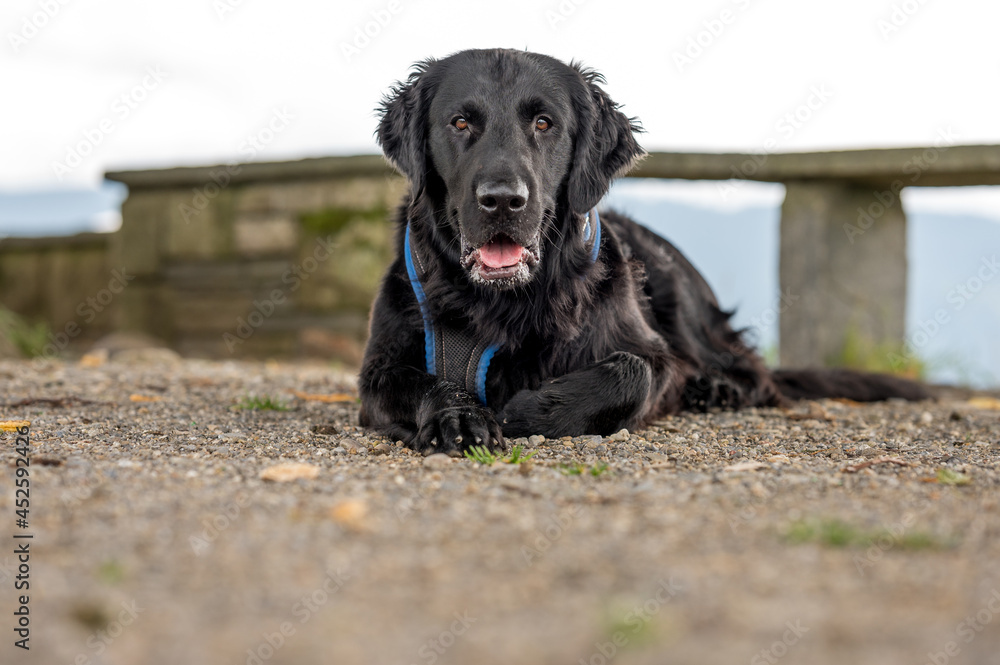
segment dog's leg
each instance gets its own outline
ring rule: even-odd
[[[545,381],[537,390],[522,390],[515,394],[498,415],[504,434],[509,437],[518,437],[540,434],[549,437],[595,433],[605,435],[640,424],[648,409],[653,382],[653,375],[650,363],[637,355],[626,352],[616,352],[604,360],[586,369]]]
[[[379,373],[372,364],[370,372],[362,372],[360,389],[363,402],[361,424],[379,429],[391,437],[400,439],[415,450],[443,452],[462,451],[474,445],[482,445],[491,449],[504,448],[504,438],[493,412],[481,404],[463,388],[449,381],[440,380],[422,371],[405,367],[387,368]]]
[[[483,445],[491,449],[504,448],[504,438],[493,412],[481,404],[463,388],[452,382],[441,380],[421,369],[424,352],[422,335],[406,315],[390,304],[399,301],[399,295],[390,292],[390,297],[378,297],[373,311],[371,335],[359,379],[359,390],[362,401],[360,425],[378,429],[390,437],[400,439],[413,449],[423,452],[436,451],[443,452],[460,451],[474,445]]]

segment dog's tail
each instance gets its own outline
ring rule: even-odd
[[[913,401],[932,399],[935,394],[926,386],[917,382],[886,374],[877,374],[845,369],[803,369],[799,370],[776,370],[773,374],[774,381],[783,397],[793,400],[825,398],[844,398],[860,402],[878,401],[893,398],[900,398]]]

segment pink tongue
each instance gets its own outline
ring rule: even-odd
[[[509,267],[515,265],[520,261],[524,248],[504,236],[500,236],[480,248],[479,252],[482,263],[491,268],[496,268]]]

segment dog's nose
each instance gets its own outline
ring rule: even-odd
[[[515,184],[504,182],[485,182],[478,185],[476,189],[476,194],[479,208],[488,213],[501,212],[510,212],[517,213],[524,209],[527,203],[529,192],[526,184],[519,179]]]

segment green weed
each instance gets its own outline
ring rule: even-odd
[[[30,324],[20,316],[0,305],[0,338],[4,339],[25,358],[34,358],[43,356],[45,347],[49,343],[50,327],[45,323],[41,322]]]
[[[592,477],[598,477],[604,473],[608,468],[608,464],[603,462],[602,462],[592,467],[589,472]]]
[[[124,578],[124,569],[118,561],[112,559],[104,562],[99,566],[98,573],[98,577],[107,584],[114,585],[120,583]]]
[[[465,457],[480,464],[487,465],[492,465],[497,461],[497,457],[484,446],[470,446],[470,448],[464,452]]]
[[[288,411],[289,407],[279,400],[270,396],[252,396],[248,395],[243,397],[237,405],[236,408],[240,410],[247,410],[260,411],[264,410],[283,411]]]
[[[877,544],[884,547],[883,543],[889,543],[891,547],[907,550],[942,549],[953,547],[956,543],[950,539],[945,539],[924,531],[894,532],[886,528],[876,529],[863,529],[836,519],[812,520],[798,520],[789,526],[785,534],[785,539],[792,544],[814,543],[833,548],[867,548]]]
[[[961,486],[970,484],[972,481],[970,477],[964,474],[947,468],[940,468],[937,473],[937,480],[939,484],[948,485]]]
[[[524,454],[524,449],[522,445],[518,444],[513,447],[509,456],[505,459],[503,461],[508,464],[520,464],[534,456],[535,452]]]
[[[598,477],[608,470],[608,464],[601,462],[589,468],[585,465],[575,461],[570,463],[565,463],[560,465],[560,472],[566,475],[573,476],[582,475],[585,471],[594,477]]]

